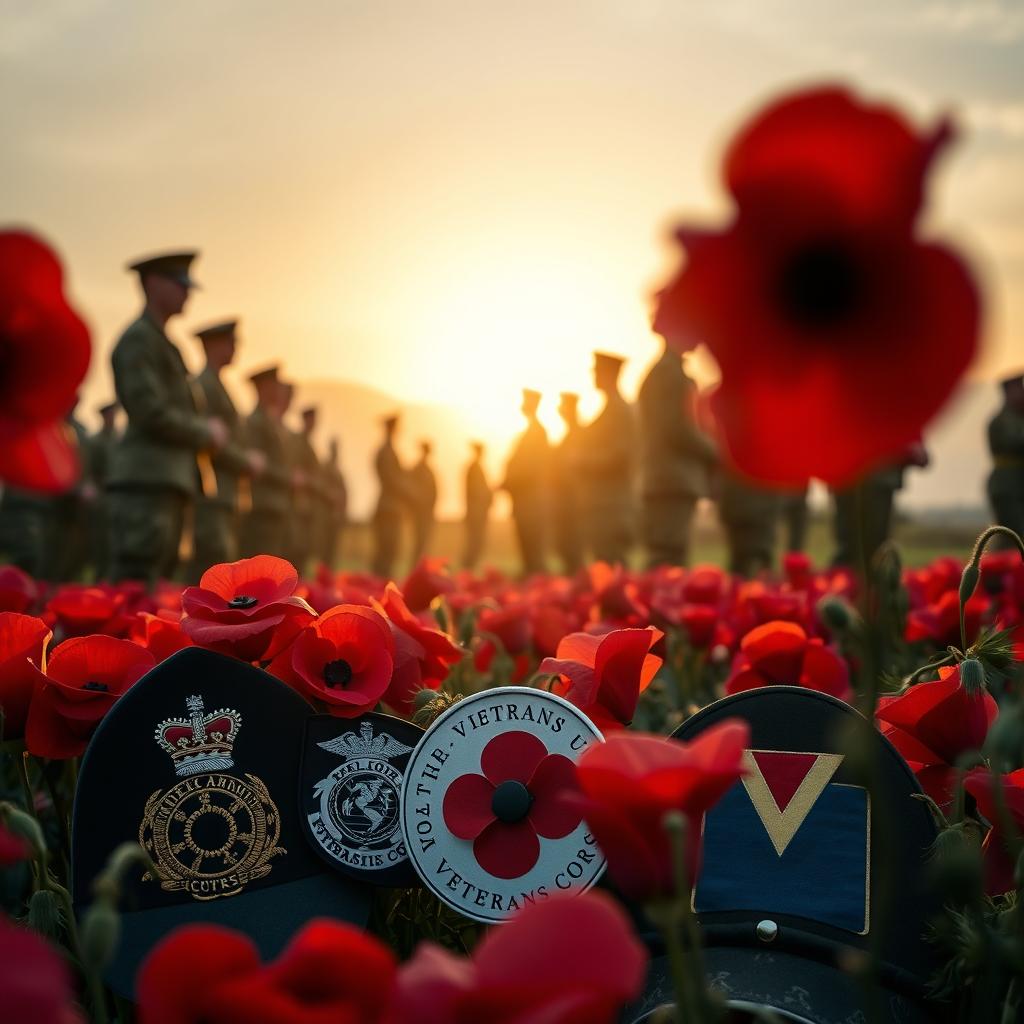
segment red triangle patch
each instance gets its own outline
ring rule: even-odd
[[[818,759],[818,754],[762,751],[750,751],[780,812],[784,812],[798,788]]]

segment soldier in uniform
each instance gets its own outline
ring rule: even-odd
[[[292,560],[301,577],[305,575],[311,555],[316,553],[315,521],[320,487],[320,462],[312,443],[311,436],[317,425],[318,411],[317,406],[311,405],[302,409],[301,414],[303,426],[299,432],[289,432],[293,471],[293,504],[290,522]]]
[[[427,553],[434,527],[437,496],[437,486],[435,474],[429,463],[432,447],[431,442],[423,440],[420,444],[420,460],[410,468],[410,484],[413,496],[413,561],[417,562]]]
[[[234,561],[239,557],[239,493],[244,493],[248,505],[250,481],[263,468],[264,458],[259,451],[245,449],[242,444],[242,426],[238,412],[221,379],[221,371],[234,360],[237,341],[237,321],[230,320],[205,327],[195,333],[205,349],[205,366],[192,383],[196,404],[202,413],[217,417],[227,424],[230,439],[212,458],[216,487],[197,499],[194,520],[193,556],[189,575],[193,582],[198,582],[203,572],[211,565]]]
[[[484,549],[488,516],[493,498],[493,492],[488,482],[482,462],[485,447],[480,441],[472,441],[471,446],[473,457],[466,470],[465,477],[465,546],[463,560],[463,566],[468,569],[476,568]]]
[[[717,462],[717,450],[714,441],[698,426],[696,412],[696,388],[683,367],[681,355],[666,344],[642,384],[637,399],[640,425],[642,527],[648,566],[667,565],[685,565],[688,561],[692,520],[698,499],[708,493],[709,476]]]
[[[317,551],[320,559],[329,569],[333,570],[341,552],[344,531],[347,524],[347,488],[339,463],[340,444],[337,438],[330,438],[328,454],[320,469],[321,486],[318,492],[318,505],[320,522]]]
[[[386,579],[391,578],[400,540],[403,518],[412,505],[413,497],[408,476],[401,464],[394,445],[400,417],[396,412],[384,418],[385,438],[375,457],[375,468],[380,486],[378,500],[373,519],[374,551],[372,567],[375,574]]]
[[[507,464],[502,488],[510,494],[514,521],[525,576],[545,571],[545,533],[550,465],[550,448],[546,432],[536,416],[542,395],[533,389],[523,389],[522,413],[527,418],[527,426],[516,442]]]
[[[586,536],[594,558],[612,564],[626,564],[633,538],[634,514],[633,474],[636,430],[633,411],[619,391],[618,380],[624,357],[596,351],[593,366],[595,387],[606,396],[605,406],[593,421],[583,429],[577,463],[580,478]]]
[[[286,451],[286,440],[280,419],[281,395],[278,366],[272,365],[256,372],[249,378],[257,393],[257,404],[246,420],[241,433],[243,447],[258,451],[263,456],[263,469],[259,476],[253,479],[251,487],[251,506],[243,521],[241,550],[244,557],[266,554],[284,555],[285,543],[290,496],[291,476]]]
[[[777,528],[781,502],[778,492],[759,487],[736,471],[723,464],[719,467],[717,508],[719,519],[725,533],[729,556],[729,571],[749,579],[774,564]]]
[[[119,437],[116,427],[116,417],[120,407],[117,401],[105,403],[99,410],[102,420],[101,428],[88,438],[86,451],[89,471],[97,491],[96,498],[92,504],[89,528],[92,557],[97,579],[105,577],[109,569],[109,517],[106,494],[111,456]]]
[[[111,355],[117,397],[127,416],[127,428],[112,453],[107,484],[110,526],[111,580],[138,579],[152,583],[159,577],[171,578],[176,568],[185,512],[200,486],[197,458],[205,458],[225,445],[229,433],[222,419],[198,413],[182,355],[164,332],[168,320],[182,312],[193,283],[188,272],[196,253],[182,252],[141,260],[129,265],[138,274],[145,300],[144,312],[122,334]]]
[[[1002,381],[1003,405],[988,426],[988,441],[993,460],[993,468],[988,479],[987,489],[995,523],[1008,527],[1024,537],[1024,375],[1016,375]]]
[[[552,451],[553,479],[557,483],[553,489],[555,549],[562,564],[563,573],[574,575],[583,565],[585,542],[578,471],[583,433],[578,414],[578,394],[563,391],[560,395],[558,411],[566,427],[566,432],[562,440]]]

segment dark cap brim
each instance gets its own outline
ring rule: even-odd
[[[136,978],[140,966],[153,947],[177,927],[194,924],[209,924],[235,929],[248,935],[256,945],[264,962],[277,957],[297,931],[313,918],[328,917],[364,927],[369,913],[369,887],[332,872],[325,871],[299,880],[220,899],[122,913],[120,943],[115,959],[105,973],[106,981],[116,993],[130,999],[134,999]]]
[[[786,1021],[798,1024],[838,1024],[849,1021],[872,1019],[866,1004],[866,989],[856,978],[826,963],[769,949],[736,947],[716,947],[705,950],[705,968],[711,986],[723,995],[731,1009],[769,1008]],[[674,1004],[674,995],[667,957],[662,956],[651,961],[644,997],[622,1016],[627,1024],[651,1024],[658,1007]],[[878,1003],[877,1019],[905,1024],[932,1024],[934,1018],[916,1001],[889,989],[876,988]]]

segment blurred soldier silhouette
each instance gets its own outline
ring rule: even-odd
[[[243,448],[243,426],[236,408],[221,379],[222,370],[233,362],[237,345],[237,321],[231,320],[208,325],[194,333],[204,348],[205,366],[192,383],[196,407],[204,414],[216,416],[228,426],[229,440],[212,458],[216,484],[215,492],[201,495],[196,501],[193,534],[193,551],[189,574],[191,581],[196,583],[211,565],[234,561],[239,557],[239,491],[248,497],[251,492],[250,477],[258,475],[266,461],[261,452]]]
[[[493,498],[493,492],[487,480],[482,461],[485,447],[480,441],[472,441],[471,446],[473,457],[465,471],[465,546],[463,560],[464,568],[471,569],[476,568],[485,546],[487,522]]]
[[[832,565],[859,568],[870,560],[891,534],[895,493],[903,487],[905,472],[909,467],[925,468],[929,463],[928,453],[919,440],[909,446],[893,460],[868,474],[853,486],[833,492],[835,503],[834,526],[836,548]]]
[[[408,475],[401,464],[394,446],[400,419],[399,414],[395,413],[384,418],[385,438],[375,457],[375,468],[380,486],[378,501],[373,520],[374,543],[373,572],[380,577],[391,579],[401,537],[403,518],[413,505],[413,498]]]
[[[328,453],[320,469],[321,486],[318,492],[318,502],[320,521],[317,544],[317,558],[332,571],[342,554],[344,530],[347,524],[347,488],[339,463],[340,444],[338,438],[331,438],[328,447]]]
[[[212,452],[219,450],[228,440],[228,428],[219,417],[203,415],[197,410],[184,361],[164,331],[168,320],[182,312],[193,284],[188,272],[196,253],[189,250],[137,261],[129,267],[138,274],[145,300],[143,314],[125,330],[113,349],[112,363],[116,394],[127,415],[126,431],[112,450],[108,483],[112,580],[139,579],[151,583],[175,573],[185,512],[198,490],[206,492],[215,485],[209,474],[200,475]]]
[[[104,404],[99,410],[102,420],[101,428],[87,440],[87,454],[89,472],[98,492],[91,508],[90,535],[90,545],[96,578],[104,578],[109,572],[109,513],[106,492],[112,451],[119,437],[116,427],[116,419],[120,404],[115,401]]]
[[[245,421],[241,433],[243,446],[261,454],[263,463],[262,473],[252,480],[250,507],[243,519],[241,533],[241,550],[244,557],[266,554],[283,555],[289,506],[291,478],[285,449],[286,441],[280,415],[282,397],[277,364],[254,372],[249,378],[257,393],[257,404]]]
[[[521,410],[527,421],[527,427],[517,440],[507,463],[502,488],[510,494],[514,521],[524,574],[529,575],[545,571],[545,552],[546,516],[548,505],[548,485],[550,466],[550,449],[546,432],[536,416],[542,395],[533,389],[523,389]]]
[[[760,487],[723,462],[719,467],[717,483],[717,507],[719,519],[725,533],[729,556],[728,567],[730,572],[746,578],[754,577],[760,572],[771,568],[774,563],[781,498],[778,492]]]
[[[563,391],[560,395],[558,411],[566,427],[566,432],[562,440],[552,451],[552,479],[555,483],[553,490],[555,548],[565,574],[573,575],[583,566],[585,542],[579,475],[583,430],[578,417],[578,394]]]
[[[988,426],[988,441],[993,460],[993,468],[988,479],[987,489],[995,523],[1008,527],[1024,537],[1024,375],[1015,375],[1002,381],[1003,405]],[[994,537],[993,543],[999,540],[998,546],[1007,547],[1009,542]]]
[[[633,537],[635,508],[633,475],[635,455],[636,431],[634,412],[618,390],[618,379],[624,358],[613,354],[595,351],[593,369],[595,387],[605,395],[605,405],[595,419],[583,429],[577,460],[581,490],[586,538],[594,558],[613,564],[626,564]]]
[[[73,434],[78,450],[81,472],[75,484],[65,492],[50,498],[46,514],[44,555],[41,577],[52,582],[80,580],[91,563],[89,529],[98,492],[89,463],[88,453],[89,435],[76,416],[74,408],[64,417],[68,431]]]
[[[808,490],[807,486],[798,492],[783,492],[780,497],[780,513],[784,530],[784,544],[786,552],[801,552],[805,549],[809,518],[808,497]]]
[[[716,444],[697,424],[695,384],[683,369],[682,356],[664,341],[661,354],[644,379],[637,400],[640,424],[642,526],[648,566],[688,564],[693,515],[699,498],[708,494],[710,475],[717,462]]]
[[[435,474],[428,461],[432,451],[432,444],[425,440],[420,442],[420,458],[409,471],[409,482],[413,499],[412,511],[413,527],[413,561],[416,562],[427,553],[434,527],[437,496],[437,486]]]
[[[291,541],[291,560],[302,577],[307,573],[310,556],[315,553],[315,520],[320,488],[320,462],[312,443],[312,434],[317,425],[318,409],[314,404],[301,409],[302,431],[290,433],[293,468],[293,497],[292,513],[289,517]]]

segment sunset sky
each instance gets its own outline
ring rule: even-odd
[[[356,380],[408,400],[441,402],[462,410],[483,436],[502,449],[518,426],[518,387],[582,390],[590,412],[589,352],[597,346],[629,355],[625,389],[631,393],[657,348],[647,328],[648,296],[669,265],[664,228],[677,216],[715,218],[725,206],[715,173],[723,144],[736,122],[770,95],[802,83],[842,78],[869,96],[894,99],[924,126],[952,107],[964,129],[934,182],[932,223],[967,248],[986,277],[990,311],[984,358],[974,375],[989,379],[1024,362],[1024,4],[999,2],[717,0],[703,4],[652,0],[519,2],[178,0],[174,3],[56,0],[34,4],[0,0],[0,222],[34,225],[57,245],[67,262],[73,295],[93,327],[96,351],[85,394],[89,411],[110,392],[108,349],[139,303],[124,261],[150,251],[189,245],[203,250],[195,272],[203,287],[172,332],[194,366],[198,352],[186,329],[231,314],[244,318],[239,370],[282,357],[296,380],[331,377]]]

